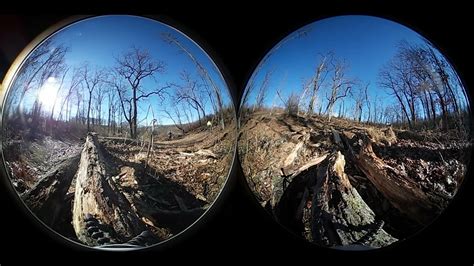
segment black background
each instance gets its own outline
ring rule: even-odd
[[[464,259],[472,264],[472,244],[469,243],[473,235],[472,208],[471,204],[473,191],[472,178],[467,178],[462,188],[447,210],[429,227],[413,237],[390,247],[370,252],[342,252],[317,247],[295,237],[276,224],[259,206],[249,191],[237,161],[223,196],[210,214],[192,230],[153,250],[130,253],[102,253],[78,250],[52,237],[26,216],[15,202],[4,184],[0,182],[0,265],[11,265],[31,261],[42,264],[94,263],[110,260],[135,264],[145,259],[154,264],[173,263],[188,259],[192,264],[223,263],[257,263],[256,258],[263,263],[280,263],[289,260],[292,266],[306,261],[312,264],[335,260],[370,262],[394,262],[407,263],[413,259],[436,261],[446,258],[452,261]],[[468,88],[473,87],[470,65],[473,61],[470,21],[473,15],[467,4],[422,2],[416,5],[408,2],[385,3],[372,1],[360,1],[350,4],[342,2],[323,2],[301,3],[294,1],[284,4],[271,3],[267,4],[224,3],[193,5],[180,2],[175,6],[166,3],[147,1],[113,1],[99,2],[91,3],[81,2],[59,3],[45,7],[43,3],[2,3],[0,19],[0,81],[18,53],[37,35],[50,26],[74,13],[99,14],[106,13],[157,14],[159,18],[177,27],[193,38],[208,51],[222,69],[237,103],[248,79],[261,58],[279,41],[293,31],[315,20],[334,15],[355,14],[376,15],[397,21],[417,31],[434,43],[452,62]],[[17,15],[27,10],[31,15]]]

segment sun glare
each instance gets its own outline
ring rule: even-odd
[[[38,98],[43,107],[47,109],[51,109],[57,97],[58,86],[59,86],[57,79],[54,77],[49,77],[45,83],[41,88],[39,93]]]

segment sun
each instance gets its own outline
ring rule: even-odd
[[[57,79],[54,77],[49,77],[45,83],[44,83],[39,92],[38,99],[42,106],[48,110],[52,109],[53,106],[57,98],[57,96],[59,85]]]

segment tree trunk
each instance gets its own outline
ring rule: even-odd
[[[436,125],[436,108],[433,97],[431,93],[429,93],[430,104],[432,116],[433,126],[435,129]]]
[[[104,241],[102,236],[94,236],[87,224],[91,221],[98,223],[102,232],[106,232],[109,236],[119,242],[125,242],[145,230],[145,226],[131,207],[129,202],[118,190],[114,181],[108,175],[99,146],[96,134],[88,134],[83,149],[76,182],[74,203],[73,210],[73,227],[79,240],[89,245],[95,246],[100,244]]]
[[[132,101],[133,105],[133,115],[131,118],[132,123],[132,127],[131,134],[132,132],[131,138],[136,139],[137,137],[137,99],[136,92],[137,88],[134,88],[133,91],[133,97]]]
[[[351,185],[348,176],[344,171],[345,163],[344,156],[337,152],[330,155],[321,157],[313,163],[303,167],[292,175],[290,183],[278,203],[275,214],[279,222],[291,230],[300,233],[309,227],[311,241],[324,246],[337,246],[356,245],[362,247],[380,247],[389,245],[397,240],[382,229],[384,222],[375,220],[375,214]],[[309,221],[305,221],[305,214],[309,213]]]
[[[88,110],[87,108],[87,131],[90,132],[90,113],[91,107],[92,95],[92,91],[89,91]]]
[[[312,237],[314,242],[326,246],[355,245],[360,245],[374,247],[384,247],[398,240],[382,230],[383,222],[376,221],[374,213],[361,197],[355,188],[353,188],[349,180],[348,175],[344,172],[345,162],[344,156],[338,152],[331,156],[328,160],[319,167],[316,177],[316,183],[312,189],[313,193],[312,202]]]

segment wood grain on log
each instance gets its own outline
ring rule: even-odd
[[[327,153],[312,159],[308,162],[301,166],[295,169],[289,167],[287,168],[280,168],[282,176],[281,178],[275,178],[272,180],[273,184],[273,190],[272,197],[270,202],[272,206],[277,206],[279,203],[283,194],[284,194],[288,186],[288,184],[292,183],[295,178],[301,174],[309,169],[314,167],[323,161],[327,157]],[[297,184],[300,181],[296,181]]]
[[[95,245],[99,244],[96,239],[90,236],[86,229],[86,217],[91,216],[96,219],[103,225],[107,227],[109,232],[119,241],[124,242],[139,234],[146,229],[144,225],[137,215],[132,209],[126,198],[120,193],[113,180],[107,175],[103,157],[99,148],[99,144],[96,135],[92,134],[88,134],[82,151],[80,163],[77,175],[73,212],[73,226],[79,240],[89,245]]]
[[[429,224],[439,213],[441,207],[436,203],[436,199],[426,193],[409,177],[384,163],[374,152],[370,141],[366,141],[358,154],[355,158],[356,165],[367,177],[374,185],[387,199],[391,204],[401,212],[406,214],[413,219],[424,225]]]
[[[316,177],[317,181],[312,189],[313,193],[312,202],[312,222],[311,226],[312,238],[315,243],[327,246],[335,246],[357,244],[361,244],[373,247],[380,247],[388,245],[398,240],[380,228],[380,224],[375,219],[375,215],[356,190],[351,184],[349,180],[348,175],[344,172],[345,162],[344,156],[339,152],[333,154],[319,166]],[[361,239],[366,243],[360,243]]]
[[[304,233],[309,226],[311,241],[324,246],[361,245],[371,247],[380,247],[388,245],[398,240],[382,229],[383,222],[376,220],[374,213],[351,184],[348,175],[344,172],[345,160],[343,155],[338,152],[330,155],[324,155],[303,166],[291,176],[290,184],[285,190],[276,207],[274,213],[278,221],[291,230],[298,233]],[[305,208],[309,208],[309,223],[304,218]]]

